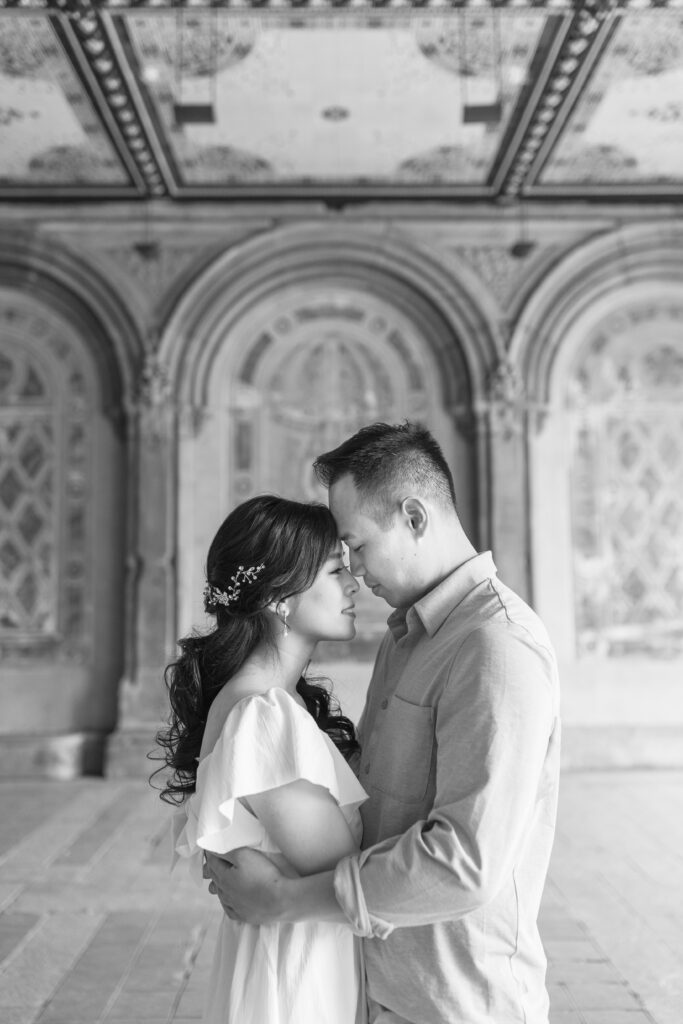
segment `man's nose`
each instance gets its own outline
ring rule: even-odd
[[[349,550],[349,570],[354,577],[362,576],[364,571],[363,569],[362,560],[351,550]]]

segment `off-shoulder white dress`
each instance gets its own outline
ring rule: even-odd
[[[193,874],[201,882],[203,849],[223,854],[243,845],[271,854],[281,853],[256,817],[249,812],[239,798],[266,791],[300,779],[326,787],[338,803],[354,837],[360,842],[362,827],[358,807],[368,797],[344,758],[302,705],[281,688],[273,687],[264,693],[251,695],[238,701],[230,711],[214,748],[198,765],[196,792],[185,802],[175,821],[175,855],[188,859]],[[347,926],[318,922],[258,926],[236,923],[223,914],[205,1007],[204,1024],[365,1024],[365,1002],[360,944]]]

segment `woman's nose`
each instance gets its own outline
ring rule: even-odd
[[[354,593],[358,592],[359,588],[359,584],[354,575],[346,568],[346,574],[348,578],[344,589],[350,593]]]

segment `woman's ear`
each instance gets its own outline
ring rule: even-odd
[[[429,519],[427,510],[420,498],[408,497],[401,502],[401,513],[414,536],[419,537],[424,535]]]
[[[290,608],[287,599],[274,599],[267,604],[265,608],[281,619],[290,613]]]

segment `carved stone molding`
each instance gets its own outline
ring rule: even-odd
[[[480,421],[471,405],[455,404],[449,409],[451,419],[459,435],[468,443],[473,443],[477,438],[481,425]]]
[[[163,439],[170,438],[175,411],[170,380],[165,366],[154,352],[150,352],[145,359],[141,370],[137,406],[141,435],[154,445],[159,445]]]
[[[501,433],[506,440],[521,433],[524,419],[525,407],[525,396],[523,384],[517,368],[507,359],[502,359],[491,371],[487,384],[487,395],[491,419],[491,428],[496,432]]]
[[[200,433],[204,426],[213,415],[206,407],[194,404],[184,403],[178,407],[178,414],[179,430],[184,437],[195,437]]]
[[[151,353],[147,357],[142,367],[140,389],[140,402],[142,407],[148,409],[158,408],[167,402],[170,394],[170,385],[166,369],[155,354]]]
[[[508,308],[518,293],[521,285],[527,275],[527,262],[513,257],[506,246],[470,246],[468,247],[459,247],[454,251],[474,269],[496,299],[501,310]]]
[[[219,347],[223,333],[230,331],[246,312],[281,287],[291,287],[294,282],[342,280],[355,287],[356,283],[404,312],[430,341],[441,367],[444,403],[459,402],[461,381],[468,380],[473,395],[482,396],[485,368],[499,350],[496,319],[486,315],[481,305],[436,254],[426,253],[404,237],[383,236],[380,243],[371,232],[354,225],[301,223],[266,231],[221,253],[200,272],[178,300],[162,330],[161,350],[173,372],[180,374],[180,365],[188,369],[179,382],[179,396],[193,404],[202,404],[207,385],[207,345]],[[220,319],[221,331],[215,329]]]
[[[103,256],[115,263],[136,286],[148,296],[155,300],[160,299],[180,276],[192,263],[197,255],[197,248],[190,245],[176,245],[152,241],[117,245],[100,250]]]

